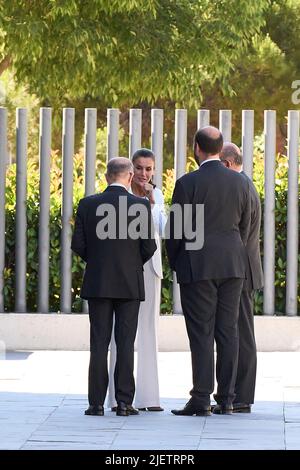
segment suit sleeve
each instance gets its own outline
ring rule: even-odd
[[[251,194],[251,227],[255,226],[260,228],[261,222],[261,207],[260,198],[258,193],[253,183],[252,184],[250,188]]]
[[[141,238],[140,243],[140,247],[142,260],[144,265],[151,257],[152,257],[157,248],[157,247],[154,236],[154,223],[151,212],[151,207],[149,201],[145,201],[145,203],[147,210],[147,236]]]
[[[87,263],[87,244],[85,228],[84,224],[83,209],[83,200],[81,200],[78,205],[76,217],[75,222],[75,226],[71,244],[71,248],[75,254],[79,255]]]
[[[177,220],[176,224],[181,223],[181,231],[182,235],[181,238],[175,237],[176,233],[175,227],[175,219],[174,212],[171,210],[168,218],[165,231],[166,239],[166,248],[169,262],[171,269],[175,271],[176,262],[181,246],[183,242],[183,217],[181,217],[181,221]],[[172,198],[172,206],[176,205],[180,205],[182,214],[183,216],[184,204],[188,202],[187,195],[182,184],[180,180],[178,180],[175,186]]]
[[[250,231],[251,223],[251,203],[250,186],[248,180],[245,185],[245,201],[241,218],[239,225],[240,235],[243,242],[246,247]]]

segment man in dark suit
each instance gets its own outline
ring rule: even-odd
[[[214,388],[214,338],[217,346],[216,374],[218,385],[216,397],[217,404],[212,412],[218,414],[232,414],[238,354],[238,317],[240,296],[246,269],[246,257],[245,244],[248,238],[250,222],[249,182],[238,174],[225,168],[220,161],[219,154],[223,144],[222,135],[218,129],[209,126],[197,131],[194,142],[195,159],[201,168],[177,180],[171,204],[179,204],[183,211],[187,210],[192,212],[193,229],[197,226],[196,221],[197,205],[204,205],[204,243],[202,248],[193,249],[187,248],[187,237],[184,232],[181,239],[175,236],[177,220],[171,213],[168,221],[166,247],[171,268],[176,271],[180,289],[182,306],[191,348],[193,379],[193,387],[190,392],[191,398],[182,410],[171,410],[174,415],[197,415],[206,416],[211,414],[210,396]]]
[[[102,416],[104,412],[103,404],[106,396],[108,383],[107,356],[112,333],[113,317],[115,314],[115,338],[117,349],[117,357],[114,375],[117,406],[116,415],[125,416],[139,413],[132,406],[135,389],[133,372],[134,362],[134,342],[136,334],[140,301],[145,299],[143,272],[143,264],[150,259],[156,249],[156,244],[152,235],[153,230],[150,204],[148,200],[134,196],[128,192],[133,174],[133,166],[129,159],[120,157],[109,160],[106,177],[109,186],[103,193],[87,197],[81,200],[78,207],[71,249],[87,263],[80,297],[88,300],[90,325],[90,356],[88,397],[90,406],[84,414]],[[142,214],[138,219],[133,214]]]
[[[251,208],[251,224],[246,247],[248,257],[247,272],[247,278],[244,282],[240,300],[238,328],[239,328],[239,353],[237,375],[235,390],[236,395],[233,405],[233,412],[251,412],[251,405],[254,401],[257,361],[256,347],[254,331],[253,304],[253,299],[254,291],[263,288],[263,274],[260,253],[260,238],[261,210],[260,199],[254,184],[242,170],[242,156],[239,148],[233,143],[226,142],[223,146],[220,156],[221,161],[226,165],[226,167],[239,173],[248,180],[250,188]]]

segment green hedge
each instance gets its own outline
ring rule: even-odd
[[[39,208],[39,171],[37,162],[30,160],[28,164],[27,241],[27,310],[33,312],[37,310],[38,273],[38,230]],[[276,294],[275,307],[276,313],[285,313],[285,278],[286,256],[287,172],[287,158],[278,154],[277,161],[276,180],[276,267],[275,290]],[[50,253],[50,311],[59,311],[60,283],[60,244],[61,222],[61,156],[56,152],[52,152],[51,174]],[[16,167],[14,163],[8,168],[6,188],[6,265],[4,273],[5,281],[4,294],[6,311],[14,311],[15,295],[15,197]],[[166,254],[163,243],[163,260],[164,278],[162,284],[162,295],[161,312],[165,314],[172,313],[172,274],[168,266]],[[78,257],[74,256],[72,268],[73,278],[73,312],[80,312],[82,307],[79,296],[84,264]],[[83,193],[83,154],[79,153],[74,156],[74,211]],[[263,156],[259,146],[254,161],[254,170],[253,179],[261,197],[263,209],[263,189],[264,185]],[[168,169],[164,176],[164,192],[166,203],[170,204],[174,183],[174,172]],[[104,165],[98,159],[96,191],[103,190],[105,183],[103,175]],[[255,301],[255,312],[261,315],[263,298],[261,292],[256,294]],[[194,164],[190,156],[186,170],[194,169]]]

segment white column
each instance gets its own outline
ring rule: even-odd
[[[107,109],[107,161],[115,157],[119,157],[119,139],[118,135],[119,129],[119,109],[110,108],[112,109]]]
[[[299,165],[299,111],[288,111],[288,158],[289,164],[288,173],[287,228],[287,255],[286,278],[286,314],[296,316],[297,314],[297,299],[298,277],[298,229],[299,207],[299,191],[298,187]]]
[[[175,113],[175,147],[174,151],[175,159],[175,174],[177,180],[179,178],[186,173],[186,169],[187,142],[187,110],[183,109],[177,109]]]
[[[62,221],[61,244],[61,295],[60,308],[62,313],[71,313],[72,305],[72,256],[71,245],[72,231],[71,220],[73,216],[73,169],[74,147],[75,109],[73,108],[63,108],[63,138],[62,145],[63,167],[62,205]]]
[[[197,113],[197,130],[198,130],[204,127],[209,126],[210,122],[210,111],[206,109],[199,109]]]
[[[176,180],[182,176],[186,173],[186,165],[187,143],[187,110],[183,109],[177,109],[175,113],[175,174]],[[177,282],[176,274],[174,271],[173,276],[173,314],[182,314],[182,309],[180,297],[180,293],[179,286]]]
[[[162,189],[163,179],[163,137],[164,111],[161,109],[151,109],[151,147],[153,152],[155,156],[155,169],[154,182],[158,187],[158,188]]]
[[[96,142],[97,120],[97,109],[93,108],[86,108],[85,111],[85,143],[84,147],[85,161],[85,196],[91,195],[95,193],[95,185],[96,163]]]
[[[263,311],[265,315],[273,315],[275,312],[275,251],[275,172],[276,150],[276,111],[270,110],[264,112],[264,126],[265,148],[265,183],[264,187],[265,191],[264,210],[264,298]]]
[[[129,158],[133,158],[132,157],[136,150],[140,149],[141,147],[142,131],[142,110],[140,109],[130,109],[129,128]]]
[[[232,114],[231,110],[220,110],[219,113],[219,128],[223,136],[223,141],[226,142],[231,142],[231,136],[232,118]]]
[[[40,202],[39,225],[39,241],[38,245],[39,255],[38,278],[38,311],[42,313],[49,313],[49,266],[50,236],[49,229],[50,207],[50,180],[51,134],[52,108],[40,108],[40,147],[39,151],[40,169]]]
[[[7,109],[0,107],[0,313],[4,313],[4,297],[3,293],[4,285],[5,252],[5,193],[6,171],[7,158],[8,154],[7,141]]]
[[[23,108],[17,108],[16,115],[16,164],[17,168],[16,185],[16,269],[16,284],[15,311],[21,313],[26,313],[26,282],[27,260],[27,175],[27,124],[28,120],[27,115],[27,109]]]
[[[242,110],[242,148],[243,166],[243,170],[252,181],[253,171],[253,153],[254,131],[254,110]]]

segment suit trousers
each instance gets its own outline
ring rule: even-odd
[[[123,401],[127,404],[132,404],[135,391],[135,384],[133,372],[134,368],[134,344],[136,333],[140,300],[134,300],[115,299],[101,298],[95,299],[89,299],[90,337],[90,357],[88,385],[88,397],[90,405],[103,405],[107,391],[108,381],[107,355],[112,331],[114,312],[115,314],[115,327],[114,331],[117,351],[116,368],[115,366],[114,378],[117,402]]]
[[[255,386],[256,380],[257,358],[256,344],[255,340],[254,329],[253,302],[253,290],[243,288],[240,300],[240,308],[238,325],[239,333],[239,351],[237,375],[235,390],[236,396],[234,401],[237,403],[243,403],[250,404],[254,403]]]
[[[234,392],[238,359],[238,322],[240,297],[243,283],[243,279],[235,278],[216,280],[202,280],[195,283],[180,285],[181,299],[190,345],[192,362],[193,387],[190,393],[192,397],[192,402],[198,407],[208,406],[210,402],[210,395],[214,389],[214,338],[216,342],[217,355],[216,368],[217,388],[216,401],[220,404],[231,404],[235,396]]]
[[[136,338],[137,352],[136,394],[134,401],[135,406],[140,408],[156,406],[160,406],[158,371],[158,361],[157,354],[158,350],[157,331],[160,309],[161,280],[154,271],[150,260],[144,266],[145,296],[145,301],[141,302],[138,319],[137,340]],[[109,377],[113,376],[116,358],[116,348],[114,339],[112,337],[110,348],[110,354]],[[114,383],[110,379],[109,384],[109,391],[107,403],[108,408],[116,405]]]

